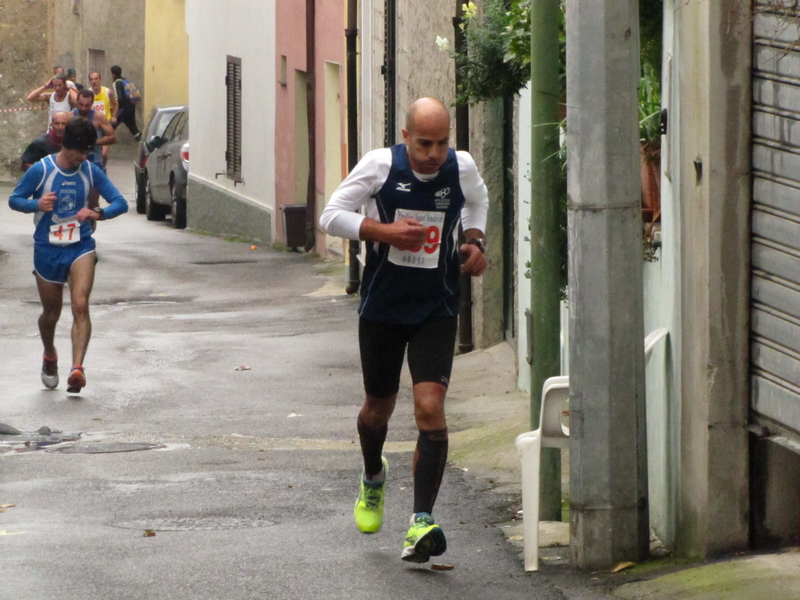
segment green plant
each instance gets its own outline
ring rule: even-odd
[[[642,67],[642,74],[639,89],[639,119],[640,141],[651,144],[660,143],[660,125],[661,103],[660,80],[654,68],[650,64],[644,63]]]
[[[482,101],[517,94],[530,80],[531,42],[530,0],[484,0],[483,13],[479,13],[477,5],[471,1],[463,5],[463,29],[466,41],[466,48],[452,54],[456,60],[462,81],[458,93],[457,101],[472,104]],[[639,0],[640,55],[643,73],[646,69],[652,72],[651,79],[660,87],[663,34],[663,0]],[[560,29],[560,71],[562,78],[562,94],[566,87],[566,26],[562,2]]]
[[[518,94],[530,79],[530,0],[510,0],[508,8],[505,0],[485,0],[483,14],[478,13],[477,7],[472,1],[464,5],[462,26],[466,43],[466,48],[452,54],[458,66],[462,82],[459,87],[457,101],[472,104],[483,101]]]
[[[643,70],[648,64],[653,70],[656,81],[660,81],[661,77],[662,50],[663,44],[663,0],[639,0],[640,58]]]

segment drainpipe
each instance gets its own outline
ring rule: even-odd
[[[473,305],[472,292],[472,277],[467,274],[460,274],[460,281],[461,295],[459,317],[458,341],[459,355],[470,352],[474,349],[472,309]],[[456,146],[457,150],[469,151],[469,107],[467,103],[457,102],[455,108],[456,132]],[[461,25],[465,22],[462,16],[463,4],[462,0],[456,0],[456,15],[452,20],[454,28],[454,44],[457,55],[466,49],[466,40]],[[457,95],[462,81],[461,70],[461,62],[457,57],[456,62],[455,77],[456,93]],[[464,243],[463,230],[459,230],[459,244]]]
[[[384,145],[388,147],[396,143],[397,128],[396,91],[396,27],[397,11],[396,0],[386,0],[385,9],[385,60],[381,70],[385,80],[385,120]]]
[[[306,240],[305,251],[309,253],[316,245],[316,130],[316,92],[315,43],[315,0],[306,0],[306,44],[307,108],[308,135],[309,155],[309,172],[307,188],[306,221]]]
[[[357,84],[357,39],[358,35],[357,18],[358,0],[348,0],[347,9],[346,49],[347,124],[348,171],[352,171],[358,161]],[[348,245],[349,261],[349,279],[346,288],[346,294],[352,294],[358,291],[360,279],[358,256],[360,243],[356,240],[350,240]]]
[[[539,427],[541,392],[546,378],[558,375],[560,371],[560,277],[561,262],[558,241],[559,161],[557,155],[559,148],[559,34],[560,0],[539,0],[531,3],[531,211],[530,228],[531,250],[531,300],[528,321],[530,376],[530,412],[532,430]],[[540,475],[540,520],[561,521],[561,484],[560,449],[542,447]]]

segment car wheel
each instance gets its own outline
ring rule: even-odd
[[[171,210],[172,226],[177,229],[181,229],[185,228],[187,223],[186,214],[186,198],[180,198],[177,193],[177,187],[174,182],[170,185],[171,205]]]
[[[146,188],[147,174],[145,170],[141,176],[135,175],[135,188],[136,210],[138,214],[145,214],[146,210],[146,195],[147,191]]]
[[[165,219],[165,213],[164,209],[153,201],[150,181],[148,177],[146,186],[145,213],[147,220],[154,221],[160,221]]]

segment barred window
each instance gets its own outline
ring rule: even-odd
[[[242,138],[242,117],[241,98],[242,94],[241,77],[241,59],[237,57],[227,56],[227,72],[226,77],[227,99],[227,124],[226,173],[228,178],[238,182],[242,182],[241,168]]]

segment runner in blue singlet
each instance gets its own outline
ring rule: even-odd
[[[431,515],[447,461],[448,433],[444,405],[453,359],[459,303],[459,272],[479,277],[486,267],[483,240],[488,204],[487,190],[470,154],[449,149],[450,119],[446,107],[438,100],[423,97],[410,106],[402,133],[405,143],[368,152],[332,195],[320,217],[321,228],[333,235],[368,242],[361,290],[359,341],[366,398],[356,421],[364,464],[354,516],[359,531],[375,534],[382,526],[388,461],[381,455],[395,404],[405,354],[413,381],[414,413],[419,432],[413,464],[414,508],[401,556],[403,561],[423,563],[447,550],[444,532]],[[459,246],[457,241],[458,224],[462,225],[468,242]],[[363,205],[365,214],[357,212]]]
[[[89,298],[93,284],[96,262],[92,223],[116,217],[128,210],[127,202],[98,166],[87,161],[88,155],[94,151],[97,134],[93,125],[84,118],[78,117],[71,120],[65,128],[61,150],[32,165],[22,178],[9,199],[9,206],[16,211],[34,214],[34,271],[43,311],[39,319],[39,328],[44,350],[41,378],[46,387],[53,389],[58,385],[57,353],[54,343],[55,329],[61,313],[64,283],[69,284],[73,317],[72,336],[72,367],[67,383],[69,393],[78,393],[86,384],[83,362],[90,338]],[[95,190],[110,204],[106,209],[90,208],[89,197]]]

